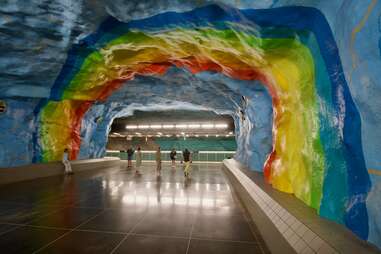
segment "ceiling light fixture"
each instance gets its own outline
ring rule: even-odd
[[[162,127],[162,125],[150,125],[150,128],[153,129],[161,129]]]
[[[138,129],[148,129],[149,127],[149,125],[140,125],[139,124]]]
[[[196,129],[200,128],[200,124],[190,124],[189,123],[188,128],[192,129]]]
[[[165,129],[170,129],[174,128],[174,125],[172,124],[164,124],[163,127]]]
[[[137,125],[126,125],[126,129],[137,129]]]
[[[176,128],[181,129],[186,129],[187,127],[187,125],[185,124],[176,124]]]
[[[228,124],[217,124],[216,123],[215,128],[222,129],[228,128]]]
[[[210,129],[214,128],[214,125],[210,123],[206,123],[208,124],[203,124],[200,126],[204,129]]]

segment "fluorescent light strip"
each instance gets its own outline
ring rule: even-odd
[[[228,125],[226,124],[217,124],[216,123],[215,128],[222,129],[228,128]]]
[[[188,128],[192,129],[196,129],[200,128],[200,124],[190,124],[189,123]]]
[[[214,124],[203,124],[200,126],[204,129],[210,129],[214,128]]]
[[[162,127],[162,125],[150,125],[150,128],[153,129],[161,129]]]
[[[149,125],[140,125],[139,124],[138,129],[148,129],[149,127]]]
[[[164,127],[162,128],[167,129],[171,129],[175,127],[173,124],[166,124],[162,126]]]
[[[181,129],[186,129],[188,126],[185,124],[176,124],[176,128]]]
[[[137,129],[138,128],[137,125],[128,125],[127,124],[126,129]]]

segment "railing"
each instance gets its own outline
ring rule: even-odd
[[[196,152],[191,152],[191,158],[193,162],[221,162],[225,159],[234,157],[235,151],[200,151]],[[111,157],[117,157],[123,160],[127,160],[127,153],[114,150],[107,150],[106,156]],[[155,161],[155,155],[156,151],[142,151],[142,161]],[[171,151],[161,151],[161,157],[162,161],[170,161],[170,157],[169,155]],[[182,151],[177,151],[176,160],[181,162],[182,158]],[[132,159],[135,160],[135,152]]]

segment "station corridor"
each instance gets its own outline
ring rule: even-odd
[[[154,163],[143,163],[140,175],[136,175],[134,169],[127,170],[124,165],[120,168],[108,168],[77,173],[71,176],[56,176],[2,186],[0,190],[0,253],[151,253],[220,253],[269,253],[255,226],[245,213],[229,184],[220,164],[193,164],[191,179],[185,181],[180,163],[174,171],[169,164],[164,164],[161,178],[156,177]]]

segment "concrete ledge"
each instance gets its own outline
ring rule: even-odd
[[[24,166],[9,168],[0,168],[0,185],[23,181],[30,180],[38,178],[47,177],[57,175],[62,175],[64,172],[64,167],[62,162],[53,162],[51,163],[32,164]],[[96,159],[82,160],[72,161],[71,163],[73,172],[77,172],[89,170],[100,169],[106,167],[120,167],[120,158],[107,157],[106,158]]]
[[[268,247],[272,253],[363,253],[380,253],[378,250],[366,242],[358,238],[343,226],[319,217],[314,210],[308,207],[292,195],[277,191],[263,181],[263,176],[256,172],[251,172],[244,166],[233,159],[223,161],[223,167],[228,177],[258,228],[262,235]],[[257,180],[253,181],[253,175]]]

